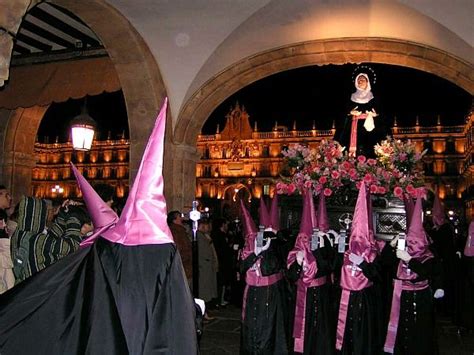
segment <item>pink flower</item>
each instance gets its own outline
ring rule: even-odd
[[[310,188],[312,185],[312,181],[310,180],[306,180],[304,183],[304,187],[306,188]]]
[[[403,194],[403,190],[400,186],[396,186],[394,189],[394,193],[395,197],[401,198]]]
[[[325,188],[323,192],[325,197],[331,196],[333,192],[330,188]]]
[[[404,161],[407,159],[407,154],[405,153],[400,153],[399,156],[399,160],[403,162]]]
[[[325,184],[327,181],[327,177],[325,176],[321,176],[318,181],[319,181],[320,184]]]
[[[356,184],[356,188],[359,190],[361,188],[362,182],[361,181],[357,181]]]
[[[364,181],[367,185],[371,184],[374,180],[373,176],[371,174],[367,173],[364,177],[363,179]]]
[[[416,193],[416,189],[413,186],[413,184],[412,186],[411,184],[406,187],[406,192],[411,195],[414,195],[412,194]]]
[[[378,188],[377,185],[370,185],[370,186],[369,190],[371,194],[374,194],[378,192]]]
[[[372,159],[369,159],[367,160],[367,164],[371,166],[375,166],[377,162],[376,160],[371,158]]]
[[[349,175],[351,179],[353,179],[357,178],[357,170],[353,168],[352,167],[349,171]]]
[[[296,189],[296,187],[294,183],[290,183],[287,187],[288,194],[290,194],[290,195],[294,193]]]
[[[334,170],[331,172],[331,177],[334,179],[338,179],[340,177],[340,173],[338,171]]]
[[[377,193],[379,194],[383,194],[382,195],[386,193],[386,191],[385,187],[381,186],[380,185],[377,189]]]
[[[358,162],[362,164],[364,164],[366,161],[367,160],[365,156],[363,155],[359,155],[357,158]]]
[[[348,170],[351,168],[351,164],[347,161],[344,161],[342,164],[342,168],[347,171]]]
[[[277,190],[278,194],[283,194],[287,193],[287,185],[285,183],[281,182],[277,182],[276,186],[275,186]]]

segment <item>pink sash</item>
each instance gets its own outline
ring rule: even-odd
[[[305,283],[300,277],[297,283],[297,290],[296,305],[293,336],[295,338],[294,351],[302,353],[304,352],[305,326],[306,304],[307,289],[313,287],[317,287],[326,284],[328,280],[326,276],[325,276],[312,280],[310,284]]]
[[[386,339],[384,347],[384,351],[390,353],[394,352],[395,343],[397,334],[399,320],[400,310],[400,306],[401,294],[403,290],[416,291],[426,289],[429,285],[427,280],[422,281],[414,283],[409,281],[399,280],[394,280],[394,287],[392,299],[390,318],[389,324],[388,326]]]
[[[276,283],[284,277],[281,273],[277,273],[269,276],[259,276],[252,272],[247,272],[246,279],[246,284],[243,297],[242,314],[242,320],[246,319],[245,318],[245,312],[247,300],[247,295],[249,286],[260,287],[269,286]]]
[[[355,156],[356,155],[357,145],[357,126],[358,120],[364,119],[368,118],[366,114],[362,114],[358,116],[353,115],[352,118],[351,132],[350,139],[349,155],[351,156]]]

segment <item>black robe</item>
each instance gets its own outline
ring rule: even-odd
[[[315,257],[318,269],[315,278],[326,276],[329,280],[325,285],[308,288],[306,295],[305,324],[304,354],[325,354],[330,355],[335,353],[335,335],[336,325],[335,321],[337,316],[333,304],[331,278],[334,255],[334,251],[329,241],[325,237],[325,247],[316,249],[312,252]],[[299,279],[302,268],[296,261],[289,267],[288,274],[290,281],[296,282]]]
[[[386,127],[388,126],[384,119],[380,116],[376,116],[374,119],[375,128],[369,132],[364,127],[365,119],[358,120],[357,125],[357,148],[356,155],[364,155],[368,157],[375,157],[374,146],[389,135],[391,131]],[[373,108],[379,114],[379,106],[376,100],[372,99],[368,103],[362,104],[350,101],[350,106],[347,107],[347,116],[337,125],[334,139],[338,141],[341,145],[346,147],[346,151],[349,151],[352,122],[352,117],[349,113],[357,106],[357,110],[364,114],[367,111],[371,111]]]
[[[347,355],[380,355],[382,348],[382,324],[380,298],[380,259],[378,255],[372,263],[363,262],[359,265],[364,275],[374,284],[359,291],[350,291],[350,293],[342,350],[336,353]]]
[[[436,289],[440,283],[441,269],[438,259],[434,258],[429,259],[423,263],[413,258],[408,263],[409,268],[418,275],[418,278],[412,281],[418,281],[429,280],[432,287],[417,291],[402,290],[400,301],[400,312],[394,351],[394,354],[400,354],[409,355],[413,354],[420,355],[430,355],[438,353],[438,349],[435,330],[435,322],[433,300],[433,289]],[[392,275],[395,279],[400,259],[396,258],[395,251],[388,243],[382,251],[382,257],[384,264],[392,264]],[[387,325],[385,325],[385,332],[387,329]]]
[[[155,353],[178,354],[194,354],[198,353],[195,320],[195,306],[184,273],[180,257],[174,244],[126,246],[99,239],[96,243],[64,258],[0,296],[0,351],[1,355],[16,354],[148,354]]]
[[[286,313],[285,280],[281,280],[269,286],[248,286],[244,303],[243,319],[241,327],[241,332],[240,353],[245,354],[260,355],[287,354],[288,350]],[[252,267],[257,260],[257,258],[261,258],[261,271],[263,276],[269,276],[281,272],[283,268],[283,262],[280,257],[280,249],[278,243],[273,241],[269,249],[261,253],[258,257],[253,253],[241,262],[241,272],[244,276],[247,271]]]
[[[433,242],[432,246],[433,250],[437,255],[442,266],[442,285],[446,295],[441,300],[435,300],[435,305],[438,312],[443,315],[448,316],[454,315],[455,301],[457,297],[456,292],[456,285],[459,274],[459,260],[456,254],[456,239],[453,228],[450,223],[446,223],[436,229],[434,228],[430,229],[429,235]]]

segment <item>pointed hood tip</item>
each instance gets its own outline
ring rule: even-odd
[[[313,228],[317,227],[315,225],[316,217],[315,219],[314,203],[312,203],[312,194],[311,190],[306,190],[303,194],[303,206],[300,225],[299,234],[303,234],[307,236],[312,236]]]
[[[272,198],[270,214],[270,225],[273,231],[278,232],[280,229],[279,217],[278,202],[278,195],[275,193],[273,198]]]
[[[118,218],[117,214],[107,205],[78,170],[71,161],[70,165],[82,193],[83,199],[88,211],[94,227],[94,231],[92,235],[82,241],[80,246],[84,246],[92,243],[98,236],[117,222]]]
[[[329,219],[328,218],[326,206],[326,202],[324,193],[321,192],[319,195],[319,202],[317,215],[318,217],[318,227],[321,231],[326,232],[330,229]]]
[[[369,223],[369,210],[367,204],[367,191],[364,182],[362,182],[360,188],[354,212],[349,246],[350,250],[360,255],[370,249],[375,248],[375,242],[373,234],[370,232]]]
[[[271,221],[270,216],[267,205],[266,204],[264,200],[263,196],[260,197],[259,214],[259,225],[264,227],[266,228],[271,225]]]
[[[166,201],[163,194],[164,185],[163,174],[164,143],[167,111],[168,107],[168,99],[166,97],[158,115],[144,151],[138,172],[119,220],[115,226],[103,233],[103,237],[113,242],[131,246],[154,244],[174,243],[172,235],[166,222],[167,216]]]
[[[250,235],[258,232],[258,230],[248,210],[245,206],[244,202],[240,199],[240,205],[242,216],[242,223],[244,231],[244,238],[245,238]]]

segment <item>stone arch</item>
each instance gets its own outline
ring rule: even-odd
[[[84,21],[96,34],[102,41],[113,64],[118,76],[125,100],[129,124],[130,140],[130,178],[133,179],[138,169],[142,154],[155,120],[156,115],[166,95],[166,90],[156,61],[142,38],[126,18],[104,0],[86,0],[82,1],[68,0],[52,0],[52,2],[71,11]],[[5,149],[3,155],[3,176],[10,181],[9,187],[16,192],[16,196],[28,192],[31,184],[31,171],[26,175],[25,165],[34,166],[33,148],[37,131],[42,118],[48,106],[43,106],[42,114],[37,106],[29,109],[19,109],[12,111],[3,110],[1,115],[7,119],[7,123],[3,123],[2,132],[5,147],[11,147],[11,151]],[[22,165],[18,163],[18,159],[11,159],[9,154],[14,157],[22,156],[26,162]],[[171,145],[166,152],[168,157],[173,150]],[[10,177],[22,175],[20,180]],[[31,124],[32,117],[34,115],[34,124]],[[22,126],[29,129],[17,129]],[[25,148],[29,152],[22,152]],[[29,157],[24,156],[29,153]]]
[[[10,111],[5,110],[3,113],[7,125],[5,129],[6,134],[3,143],[3,162],[2,167],[3,183],[10,188],[14,201],[18,201],[20,196],[30,194],[30,188],[32,176],[32,170],[36,163],[34,152],[35,137],[42,119],[49,106],[35,106],[27,108],[20,108]]]
[[[339,39],[317,40],[294,44],[259,53],[248,58],[244,58],[219,73],[209,80],[190,97],[183,107],[179,115],[174,133],[174,141],[191,146],[195,145],[197,137],[204,123],[216,107],[225,99],[240,89],[267,76],[287,70],[305,66],[369,62],[396,65],[413,68],[440,76],[452,82],[470,93],[474,95],[474,73],[472,65],[445,51],[422,44],[402,40],[383,38],[343,38]]]

